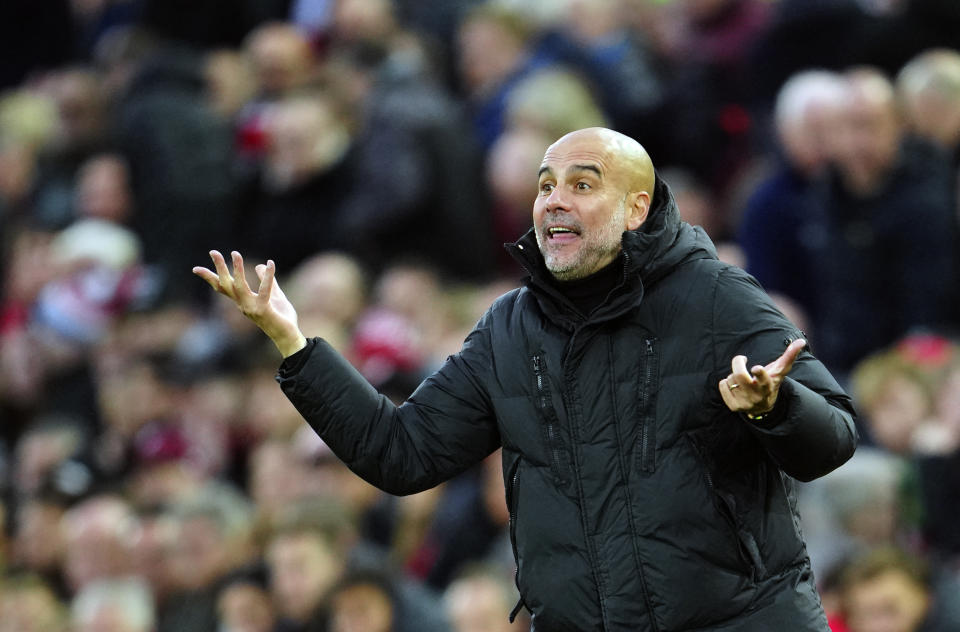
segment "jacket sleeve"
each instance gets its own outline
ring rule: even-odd
[[[356,474],[382,490],[397,495],[415,493],[435,486],[476,464],[500,446],[500,436],[482,380],[484,368],[490,366],[489,331],[480,325],[469,335],[459,353],[448,358],[439,370],[424,381],[405,403],[398,406],[379,393],[339,354],[321,339],[312,339],[306,348],[285,360],[277,377],[283,391],[313,429]]]
[[[851,400],[826,368],[809,350],[809,346],[797,358],[791,371],[782,383],[774,410],[765,420],[758,422],[730,413],[732,423],[743,423],[760,442],[774,462],[787,474],[801,481],[808,481],[824,475],[838,467],[851,457],[858,442],[854,421],[855,413]],[[720,271],[714,302],[714,371],[713,389],[718,400],[717,381],[729,374],[732,357],[745,354],[748,367],[770,363],[783,353],[789,343],[804,335],[777,308],[755,280],[741,270],[730,267]]]

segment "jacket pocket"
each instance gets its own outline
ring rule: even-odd
[[[736,500],[734,495],[717,487],[708,460],[704,454],[703,449],[692,436],[686,435],[694,454],[697,458],[714,507],[721,516],[737,546],[737,552],[743,566],[752,583],[765,577],[767,573],[760,549],[755,537],[743,524],[738,517]]]
[[[556,481],[561,485],[566,485],[569,481],[569,455],[563,446],[559,436],[559,421],[553,402],[548,371],[545,358],[542,354],[535,354],[531,359],[532,368],[534,377],[534,405],[540,415],[544,437],[549,454],[551,471]]]
[[[650,475],[655,471],[656,445],[656,416],[657,394],[659,390],[659,359],[655,338],[649,338],[645,340],[641,361],[637,404],[639,427],[637,454],[639,471],[644,475]]]

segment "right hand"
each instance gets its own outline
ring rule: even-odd
[[[205,280],[215,291],[231,299],[247,317],[269,336],[285,358],[306,346],[306,339],[299,328],[296,311],[275,280],[275,263],[271,260],[255,267],[260,283],[256,293],[251,290],[246,280],[242,256],[236,251],[231,253],[234,275],[230,273],[223,255],[215,249],[209,252],[216,272],[200,266],[194,267],[193,273]]]

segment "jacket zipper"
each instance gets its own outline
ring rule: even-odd
[[[654,343],[653,339],[649,338],[645,340],[646,346],[646,351],[644,381],[640,394],[641,400],[641,421],[640,470],[645,474],[652,474],[655,469],[655,443],[653,435],[655,428],[655,411],[650,410],[653,405],[652,390],[656,359]]]
[[[520,460],[518,460],[511,479],[509,503],[509,531],[510,539],[516,564],[515,574],[514,578],[519,594],[519,560],[518,549],[516,541],[517,506],[518,502],[518,497],[517,499],[520,465]],[[509,615],[509,622],[513,623],[521,608],[526,606],[521,595]]]
[[[537,404],[541,411],[546,423],[547,440],[551,455],[551,460],[555,476],[559,481],[564,482],[561,466],[561,457],[555,424],[555,412],[552,408],[551,396],[547,380],[545,364],[541,355],[534,355],[532,359],[537,391]]]

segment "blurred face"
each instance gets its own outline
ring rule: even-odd
[[[887,449],[898,454],[906,454],[910,452],[914,433],[923,422],[930,409],[930,402],[924,390],[910,379],[902,376],[894,376],[888,380],[882,394],[870,411],[870,430],[877,442]]]
[[[902,572],[891,570],[873,579],[854,586],[848,590],[846,597],[847,624],[850,632],[916,632],[925,617],[929,601],[924,589],[916,584]]]
[[[227,632],[271,632],[274,627],[274,619],[273,608],[268,594],[256,586],[248,584],[237,583],[226,588],[219,598],[218,607],[220,622]]]
[[[341,156],[345,132],[336,120],[328,104],[317,100],[299,100],[277,106],[268,122],[269,143],[266,164],[266,172],[269,184],[280,190],[303,182],[315,174],[321,172]]]
[[[621,250],[622,234],[628,228],[626,210],[626,192],[619,184],[618,166],[610,152],[594,138],[582,135],[560,140],[548,149],[540,166],[539,191],[534,204],[533,219],[538,245],[550,272],[559,280],[574,280],[586,277],[612,262]]]
[[[253,35],[247,48],[252,64],[258,87],[263,94],[272,97],[276,97],[303,84],[309,77],[312,61],[312,55],[309,45],[295,28],[284,26],[266,26]]]
[[[470,93],[480,93],[497,84],[514,70],[522,53],[522,46],[511,33],[493,20],[475,19],[466,22],[461,28],[458,40],[458,54],[462,81]]]
[[[342,570],[342,565],[333,552],[317,534],[282,534],[269,546],[268,561],[271,578],[271,588],[279,613],[298,621],[306,621],[313,613],[324,596],[337,580]]]
[[[0,597],[0,632],[48,632],[60,630],[61,618],[61,608],[52,593],[45,588],[35,587],[9,590]]]
[[[513,628],[503,613],[511,606],[505,603],[500,589],[491,582],[479,579],[456,582],[450,589],[445,598],[447,609],[454,628],[455,632],[509,632]]]
[[[340,591],[332,599],[331,624],[331,632],[391,632],[393,620],[393,608],[388,596],[377,587],[372,585],[359,584]]]
[[[176,537],[172,543],[172,548],[168,562],[171,575],[176,586],[190,590],[198,590],[210,585],[226,570],[229,559],[226,542],[222,533],[214,521],[206,518],[196,517],[185,520],[182,524]]]
[[[131,194],[129,187],[127,167],[123,160],[115,156],[102,156],[89,160],[80,170],[77,191],[77,205],[81,214],[85,216],[120,223],[126,220],[130,214]]]
[[[20,508],[18,526],[13,545],[13,554],[16,561],[35,571],[43,571],[53,569],[60,563],[62,551],[60,524],[63,516],[63,508],[57,505],[38,502],[30,502]]]
[[[898,153],[901,136],[901,125],[892,100],[881,86],[871,84],[853,88],[849,99],[843,108],[839,120],[836,148],[838,167],[846,183],[854,192],[871,193],[883,180],[894,164]]]
[[[840,111],[836,105],[814,102],[807,105],[797,120],[785,125],[781,131],[781,140],[785,151],[791,164],[803,173],[811,175],[827,164],[834,151],[835,138],[840,120]]]

